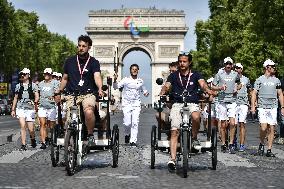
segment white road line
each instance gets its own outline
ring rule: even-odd
[[[124,179],[132,179],[139,178],[139,176],[128,175],[125,175],[121,176],[117,176],[117,178]]]
[[[246,167],[258,167],[253,163],[249,162],[249,160],[245,158],[239,156],[235,154],[231,154],[219,152],[217,152],[217,157],[218,161],[219,161],[224,164],[226,165],[224,166],[228,166],[231,167],[229,166]]]
[[[83,179],[91,179],[99,177],[97,176],[78,176],[80,177],[76,177],[74,178]]]
[[[36,150],[19,151],[12,151],[12,152],[1,157],[0,158],[0,163],[17,163],[21,161],[22,159],[27,158],[28,158],[34,154],[42,150],[38,149]]]
[[[6,121],[0,121],[0,124],[5,123],[18,122],[18,120],[10,120]]]
[[[13,186],[0,186],[1,189],[3,188],[6,189],[27,189],[32,187],[27,187]]]

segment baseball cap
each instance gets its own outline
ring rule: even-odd
[[[272,61],[273,60],[268,59],[263,63],[263,67],[272,66],[276,64]]]
[[[58,77],[62,77],[62,74],[57,72],[56,73],[57,78]]]
[[[52,75],[53,76],[57,76],[57,72],[53,72]]]
[[[213,82],[214,78],[212,77],[208,79],[207,78],[207,83],[209,83]]]
[[[44,73],[52,74],[52,69],[50,68],[45,68]]]
[[[224,64],[228,62],[234,63],[233,62],[233,61],[230,57],[226,57],[224,60]]]
[[[30,70],[28,68],[24,68],[24,69],[19,72],[25,74],[30,74]]]
[[[239,68],[243,69],[243,67],[241,63],[237,63],[236,62],[235,67],[239,67]]]

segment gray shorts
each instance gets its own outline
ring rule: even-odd
[[[180,125],[182,124],[182,117],[180,112],[184,105],[183,103],[174,103],[171,110],[170,114],[171,128],[172,130],[176,129],[180,129]],[[200,109],[199,104],[191,103],[189,103],[187,104],[189,108],[190,114],[193,112],[200,112]]]

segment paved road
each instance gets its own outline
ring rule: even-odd
[[[18,152],[19,140],[0,146],[0,188],[104,188],[102,189],[112,188],[200,188],[284,188],[284,145],[274,145],[273,152],[277,153],[275,158],[269,158],[254,155],[258,144],[258,124],[248,123],[248,148],[246,152],[232,155],[218,152],[218,165],[216,171],[211,170],[211,157],[209,153],[200,153],[191,158],[189,162],[189,167],[188,178],[182,178],[178,171],[175,173],[169,173],[166,164],[169,159],[169,154],[165,153],[156,153],[156,169],[150,170],[150,135],[151,125],[155,124],[154,114],[154,110],[143,110],[140,121],[138,148],[124,145],[123,134],[123,128],[120,129],[121,142],[118,168],[111,168],[112,160],[110,151],[90,153],[86,158],[80,171],[71,177],[67,176],[64,167],[60,166],[55,168],[51,166],[48,150],[33,149],[29,148],[27,152]],[[122,114],[118,113],[111,117],[112,124],[117,123],[122,127]]]

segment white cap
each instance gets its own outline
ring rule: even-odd
[[[50,68],[46,68],[44,71],[44,73],[52,74],[52,69]]]
[[[58,77],[62,77],[62,74],[57,72],[56,73],[57,78]]]
[[[213,82],[214,78],[212,77],[208,79],[207,78],[207,83],[209,83]]]
[[[243,67],[241,63],[237,63],[236,62],[235,67],[239,67],[239,68],[243,69]]]
[[[20,71],[20,73],[29,74],[30,74],[30,70],[28,68],[24,68],[24,69]]]
[[[53,76],[57,76],[58,73],[57,72],[53,72],[52,74]]]
[[[268,59],[263,63],[263,67],[272,66],[276,64],[272,61],[273,60]]]
[[[224,60],[224,63],[229,62],[233,63],[233,61],[230,57],[226,57]]]

